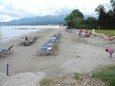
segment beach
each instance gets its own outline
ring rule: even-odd
[[[29,77],[24,76],[24,74],[28,76],[34,76],[31,78],[35,79],[33,82],[34,83],[38,83],[40,80],[41,79],[45,77],[51,78],[57,81],[61,80],[60,83],[57,83],[53,86],[67,86],[71,86],[71,83],[76,84],[72,86],[106,86],[102,82],[91,80],[89,78],[84,81],[83,83],[79,83],[72,79],[72,74],[77,73],[83,74],[87,73],[89,74],[101,67],[106,66],[104,65],[114,64],[115,62],[115,55],[114,53],[112,58],[109,58],[109,53],[108,55],[105,51],[106,48],[112,48],[115,46],[115,42],[106,40],[97,36],[93,36],[89,38],[79,38],[78,34],[78,30],[74,30],[76,31],[73,33],[66,32],[65,29],[60,28],[56,29],[48,29],[41,31],[37,31],[27,35],[29,38],[37,37],[38,38],[36,42],[30,46],[18,46],[19,42],[20,43],[23,36],[19,37],[15,38],[17,39],[6,41],[8,42],[2,43],[0,44],[0,48],[7,48],[12,45],[14,45],[13,49],[12,47],[13,53],[10,54],[5,56],[6,57],[0,57],[0,77],[4,78],[0,80],[0,86],[15,86],[21,83],[16,83],[17,82],[21,82],[17,78],[18,77],[20,76],[28,78]],[[58,38],[57,50],[55,51],[55,55],[45,55],[41,56],[37,55],[36,51],[39,50],[42,45],[47,42],[48,39],[52,37],[51,36],[55,34],[56,33],[60,33],[61,35],[59,39]],[[9,64],[9,78],[4,75],[5,72],[6,74],[6,64]],[[18,86],[39,86],[39,84],[35,84],[27,85],[26,83]],[[30,79],[29,78],[28,83],[32,82],[32,80]],[[62,80],[62,78],[63,76],[65,76],[67,77]],[[17,80],[15,83],[15,84],[13,82],[16,78]],[[99,82],[98,85],[96,85],[97,83],[98,82]],[[62,85],[62,83],[65,83],[65,85],[64,84]],[[23,78],[20,79],[23,80]],[[21,81],[22,82],[24,83],[25,82]],[[18,75],[21,74],[23,75]]]

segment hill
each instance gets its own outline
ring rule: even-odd
[[[61,24],[59,23],[64,24],[64,17],[65,19],[66,15],[48,15],[46,16],[40,16],[28,18],[23,18],[15,20],[14,20],[7,22],[0,22],[0,25],[44,25],[51,24],[55,25],[56,24]],[[84,19],[85,19],[87,18],[92,16],[88,15],[84,15]]]
[[[38,25],[41,24],[39,25],[53,24],[57,24],[62,23],[63,25],[64,21],[65,15],[57,15],[55,16],[49,15],[45,16],[40,16],[29,18],[22,18],[17,20],[13,20],[9,22],[0,22],[0,25]]]

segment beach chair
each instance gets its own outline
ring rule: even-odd
[[[12,44],[8,49],[1,49],[0,52],[0,56],[6,55],[11,53],[11,50],[13,46]]]
[[[0,56],[3,56],[3,51],[4,53],[5,49],[0,49]]]
[[[40,50],[36,51],[39,55],[47,54],[48,55],[49,54],[50,56],[51,52],[51,47],[50,49],[46,48],[41,48]]]
[[[43,46],[45,47],[41,47],[41,49],[37,51],[36,50],[37,54],[41,55],[45,54],[49,55],[48,54],[50,55],[52,50],[52,46]]]
[[[39,49],[41,50],[35,51],[40,54],[38,55],[45,54],[53,54],[54,52],[54,47],[55,49],[57,38],[60,36],[60,32],[59,34],[55,34],[46,42],[48,43],[46,43]]]
[[[54,45],[53,43],[46,43],[39,49],[41,50],[35,51],[41,55],[42,54],[51,54],[52,50],[52,49]]]
[[[42,49],[46,49],[49,50],[53,48],[54,44],[53,43],[49,43],[44,45],[40,48]]]

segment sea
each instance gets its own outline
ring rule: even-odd
[[[62,27],[58,26],[60,25],[35,25],[37,26],[31,25],[33,26],[27,25],[22,25],[24,26],[20,25],[22,26],[0,26],[0,43],[3,43],[9,40],[14,39],[17,37],[28,34],[33,32],[40,31],[42,29],[43,30],[51,28],[57,29]]]

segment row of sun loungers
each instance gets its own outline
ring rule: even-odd
[[[60,33],[56,34],[55,34],[42,46],[41,46],[40,50],[36,51],[38,54],[52,54],[53,50],[57,43],[58,38],[60,37]]]

